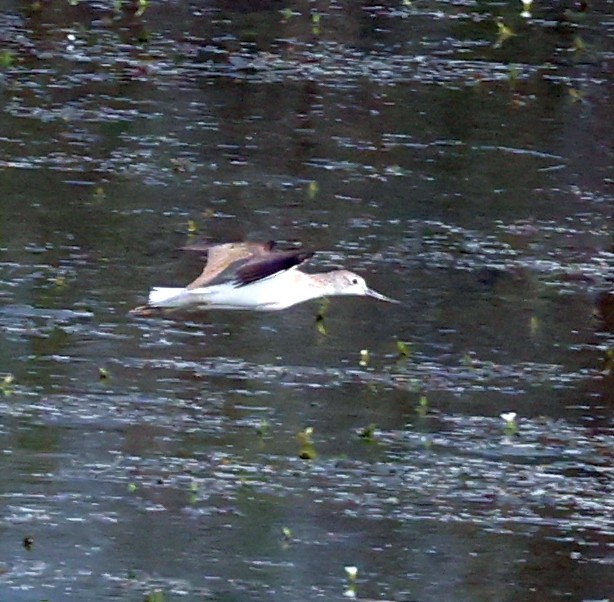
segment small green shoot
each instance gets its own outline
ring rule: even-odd
[[[100,367],[98,370],[99,379],[103,381],[108,379],[109,378],[109,374],[107,369],[103,367]]]
[[[311,15],[312,29],[312,33],[316,36],[320,34],[321,28],[320,30],[321,17],[320,13],[314,11]]]
[[[138,0],[138,8],[135,14],[135,16],[139,17],[143,15],[146,9],[148,4],[148,0]]]
[[[164,602],[165,596],[164,597],[164,592],[161,590],[153,590],[145,595],[144,600],[144,602]]]
[[[4,376],[0,382],[0,390],[4,396],[11,396],[14,381],[14,377],[11,373]]]
[[[307,196],[309,200],[313,200],[317,195],[319,191],[319,186],[317,182],[315,181],[310,181],[307,187]]]
[[[269,422],[265,419],[262,419],[256,428],[256,434],[260,437],[266,437],[270,432],[270,426]]]
[[[515,90],[517,84],[519,73],[519,69],[517,64],[511,64],[508,69],[507,77],[509,85],[511,90]]]
[[[502,46],[504,42],[508,40],[511,37],[515,35],[512,29],[505,24],[502,17],[497,17],[496,21],[497,29],[497,40],[494,45],[494,47],[498,48]]]
[[[375,442],[375,433],[377,426],[375,423],[371,423],[360,430],[358,434],[361,439],[366,442],[371,443]]]
[[[508,412],[500,414],[500,418],[504,421],[504,432],[507,437],[511,437],[517,435],[518,431],[518,426],[516,421],[517,413],[515,412]]]
[[[198,226],[195,220],[189,219],[186,225],[187,231],[189,236],[194,236],[198,231]]]
[[[574,87],[569,87],[568,89],[568,93],[572,103],[574,103],[583,102],[584,98],[584,92],[578,89],[572,88]]]
[[[286,22],[290,20],[294,15],[294,13],[292,9],[287,7],[285,8],[280,10],[281,15],[284,22]]]
[[[399,359],[406,358],[410,357],[411,353],[411,349],[409,344],[401,340],[396,340],[396,347]]]
[[[317,456],[313,443],[312,437],[313,431],[313,427],[307,427],[302,431],[297,434],[297,438],[299,442],[299,457],[304,460],[314,460]]]
[[[474,358],[469,354],[471,353],[465,353],[463,357],[462,356],[461,364],[471,370],[475,370],[475,362]]]
[[[283,527],[282,528],[282,534],[285,541],[290,541],[292,538],[292,534],[290,528],[289,528],[285,526]]]
[[[538,317],[533,315],[530,319],[529,325],[529,329],[530,335],[533,338],[537,335],[540,328],[540,322]]]
[[[612,374],[614,370],[614,348],[609,348],[605,351],[604,358],[604,373],[608,374]]]
[[[578,35],[577,34],[574,38],[573,43],[573,51],[578,54],[586,52],[587,48],[587,46],[583,39]]]
[[[346,576],[347,580],[346,587],[344,592],[344,596],[351,598],[356,598],[356,582],[358,571],[357,566],[345,566],[344,569]]]
[[[324,322],[324,319],[331,301],[327,298],[325,298],[319,301],[318,310],[316,314],[316,328],[321,335],[326,336],[327,332]]]
[[[530,9],[533,2],[533,0],[521,0],[523,9],[520,15],[524,18],[531,18],[531,16]]]
[[[363,367],[367,366],[369,362],[369,353],[368,349],[361,349],[360,352],[360,356],[359,365]]]
[[[132,482],[128,484],[127,489],[129,493],[133,493],[137,491],[137,485],[134,483]]]
[[[428,411],[428,406],[429,404],[428,399],[426,395],[421,395],[418,402],[416,409],[417,414],[422,417],[426,415]]]
[[[3,49],[5,50],[0,51],[0,68],[9,68],[13,65],[14,59],[14,55],[12,51],[8,49]]]

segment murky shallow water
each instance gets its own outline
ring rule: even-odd
[[[136,599],[294,600],[342,598],[347,584],[344,566],[358,566],[358,599],[463,600],[609,599],[612,589],[612,312],[603,295],[613,284],[611,145],[612,16],[608,2],[562,10],[535,6],[532,19],[520,18],[518,6],[444,2],[316,5],[263,3],[150,3],[142,16],[114,12],[104,3],[5,6],[2,16],[1,127],[0,374],[12,376],[0,392],[2,471],[0,598],[13,600]],[[250,237],[301,241],[320,250],[314,268],[346,265],[364,274],[372,286],[404,302],[399,308],[352,298],[332,302],[321,332],[314,323],[315,305],[264,315],[222,312],[165,319],[134,319],[127,314],[153,284],[182,284],[198,272],[198,264],[175,251],[188,237],[188,221],[216,240]],[[314,460],[304,460],[297,433],[312,428]],[[497,27],[497,15],[516,33],[506,38]],[[499,415],[511,410],[518,415],[513,429]],[[359,434],[375,424],[372,441]]]

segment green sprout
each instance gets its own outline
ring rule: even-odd
[[[148,4],[148,0],[138,0],[138,8],[135,14],[135,16],[139,17],[143,15],[146,9]]]
[[[291,8],[285,7],[287,8],[282,9],[279,11],[281,14],[283,21],[288,21],[294,16],[294,12]]]
[[[0,67],[5,68],[9,68],[13,65],[14,59],[14,54],[10,49],[5,49],[0,52]]]
[[[502,46],[502,44],[515,34],[512,29],[505,24],[502,17],[497,17],[496,21],[497,29],[497,40],[494,45],[495,48],[498,48]]]
[[[418,415],[422,417],[426,415],[428,411],[428,399],[426,395],[421,395],[418,402],[418,407],[417,405],[416,411]]]
[[[188,234],[190,236],[194,236],[198,231],[198,226],[195,220],[189,219],[191,220],[188,220],[186,225]]]
[[[144,598],[144,602],[164,602],[165,596],[164,597],[164,592],[161,590],[153,590],[153,591],[146,594]]]
[[[399,358],[408,358],[411,354],[411,349],[409,344],[401,340],[396,340],[396,347],[398,354]]]
[[[297,438],[299,442],[299,457],[304,460],[314,460],[317,456],[313,443],[312,437],[313,431],[313,427],[307,427],[302,431],[297,434]]]
[[[331,301],[327,298],[323,298],[325,299],[320,300],[317,313],[316,314],[316,328],[321,335],[326,335],[327,333],[326,328],[324,324],[324,319]]]
[[[320,13],[319,13],[315,11],[311,13],[312,31],[313,35],[319,35],[320,33],[320,29],[321,17]]]
[[[356,598],[356,581],[358,572],[358,568],[355,566],[345,566],[344,569],[346,575],[347,581],[346,588],[344,592],[344,596],[351,598]]]
[[[12,392],[12,386],[14,382],[14,376],[11,374],[6,374],[0,382],[0,390],[4,396],[9,396]]]
[[[256,428],[256,434],[260,437],[264,437],[268,435],[270,431],[270,425],[268,421],[266,419],[262,419]]]
[[[506,436],[510,437],[516,435],[518,432],[518,426],[516,421],[517,413],[515,412],[508,412],[500,414],[500,418],[504,421],[504,431]]]
[[[375,438],[375,433],[377,426],[375,423],[371,423],[359,431],[358,435],[362,440],[370,443],[374,442]]]
[[[363,367],[367,366],[369,362],[369,353],[368,349],[361,349],[360,352],[360,356],[359,365]]]
[[[317,195],[319,191],[319,186],[317,182],[315,181],[310,181],[307,187],[307,196],[309,200],[313,200]]]

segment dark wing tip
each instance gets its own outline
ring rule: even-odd
[[[302,263],[313,256],[315,252],[297,251],[288,251],[275,253],[265,257],[252,260],[248,262],[237,271],[236,277],[236,281],[240,286],[244,286],[273,275],[279,272],[289,269]]]

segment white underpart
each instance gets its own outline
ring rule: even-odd
[[[228,309],[245,309],[266,311],[283,309],[304,301],[322,296],[327,292],[312,286],[308,278],[302,279],[306,274],[290,269],[245,286],[239,286],[231,282],[213,286],[191,289],[181,288],[155,287],[149,294],[149,305],[162,308],[185,308],[194,307]]]

